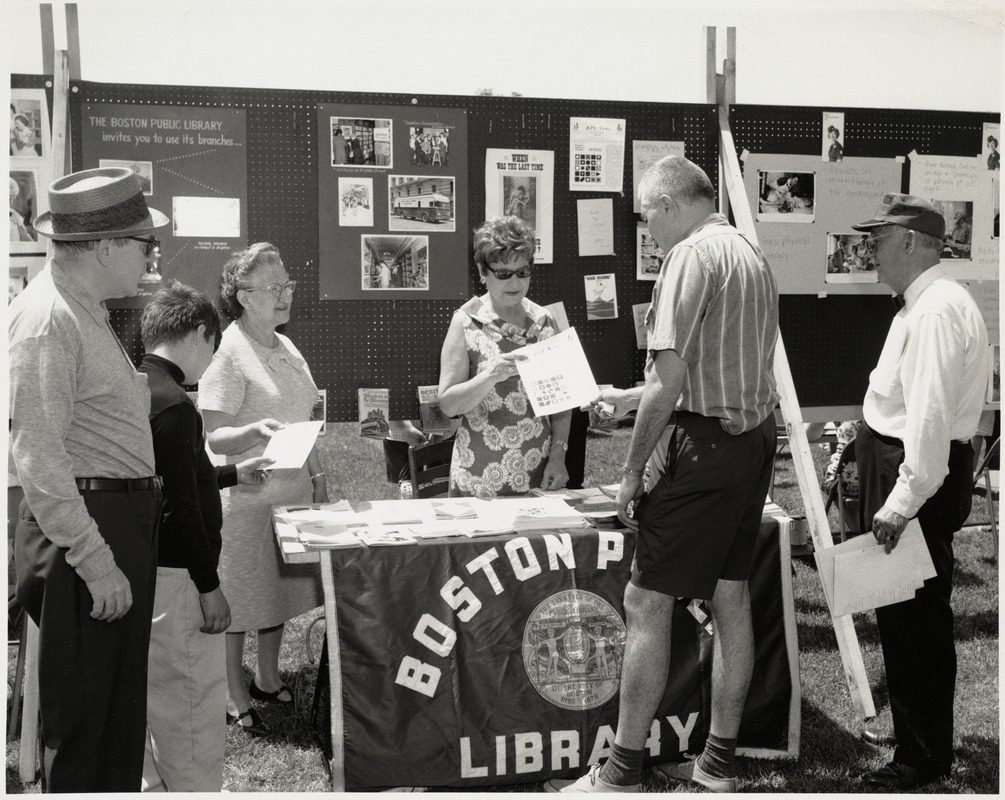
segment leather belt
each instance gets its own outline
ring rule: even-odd
[[[157,475],[153,477],[126,479],[104,478],[76,478],[75,482],[80,491],[142,491],[160,488],[161,480]]]

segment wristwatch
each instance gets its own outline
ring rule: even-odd
[[[568,443],[564,440],[557,438],[553,438],[551,444],[552,449],[557,446],[561,447],[563,452],[568,452]]]

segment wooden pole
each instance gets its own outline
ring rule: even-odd
[[[783,340],[779,332],[774,361],[774,373],[780,396],[780,405],[788,436],[794,465],[812,540],[817,551],[833,546],[830,530],[808,442]],[[837,617],[831,616],[852,701],[857,714],[863,719],[874,717],[876,713],[851,615]],[[720,104],[720,148],[721,170],[724,176],[737,228],[756,243],[757,239],[752,213],[745,193],[741,170],[729,124],[728,109]]]

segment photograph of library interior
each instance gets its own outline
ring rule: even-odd
[[[506,8],[465,0],[430,6],[401,1],[6,1],[0,11],[9,47],[9,142],[6,792],[535,793],[999,794],[1000,790],[999,599],[1001,109],[1005,6],[976,0],[709,0],[699,3],[514,0]]]

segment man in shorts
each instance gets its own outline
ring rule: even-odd
[[[619,518],[638,534],[631,581],[625,591],[627,635],[617,732],[610,758],[574,783],[551,781],[546,788],[569,792],[638,792],[646,741],[664,691],[670,667],[671,623],[675,604],[694,597],[708,601],[714,625],[710,734],[703,753],[695,760],[657,767],[664,776],[718,791],[736,791],[735,754],[737,736],[754,663],[754,647],[747,577],[769,483],[775,446],[774,408],[778,399],[772,371],[778,318],[777,287],[762,253],[715,211],[714,190],[705,172],[679,155],[656,162],[643,177],[639,189],[642,216],[659,246],[668,254],[654,286],[652,305],[646,320],[649,350],[643,388],[605,391],[601,397],[620,415],[639,409],[617,499]],[[648,491],[642,489],[647,459],[651,470]]]

